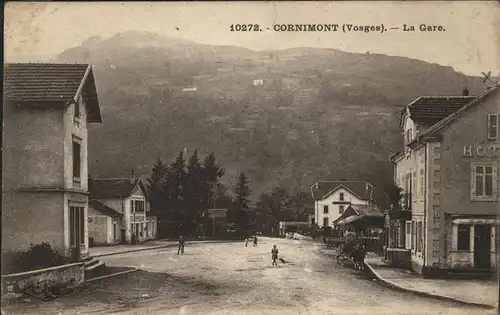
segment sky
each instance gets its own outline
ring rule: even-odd
[[[91,36],[109,37],[117,33],[132,30],[153,32],[176,38],[186,39],[205,44],[238,46],[258,50],[272,50],[299,47],[333,48],[349,52],[366,52],[408,57],[452,67],[461,72],[471,75],[479,75],[490,70],[494,75],[500,73],[500,7],[496,1],[424,2],[411,1],[405,2],[374,1],[318,2],[299,2],[148,2],[50,3],[9,2],[5,8],[4,56],[7,62],[19,56],[36,56],[55,55],[66,49],[80,45],[82,41]],[[374,32],[273,32],[274,24],[303,24],[329,24],[382,25],[389,30],[384,33]],[[445,32],[405,32],[401,30],[403,24],[414,25],[417,29],[420,24],[444,26]],[[230,24],[258,24],[262,31],[256,32],[230,32]],[[399,30],[390,30],[391,27],[399,27]]]

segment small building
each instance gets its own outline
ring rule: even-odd
[[[403,189],[408,209],[411,213],[411,218],[405,222],[405,247],[411,251],[411,268],[424,275],[470,270],[481,271],[491,271],[496,264],[495,245],[495,225],[499,223],[497,217],[499,206],[500,117],[499,88],[496,84],[477,96],[469,96],[467,89],[460,96],[432,96],[420,97],[408,105],[401,114],[400,126],[404,134],[404,149],[389,158],[394,164],[395,184]]]
[[[320,227],[332,227],[333,222],[341,216],[349,205],[368,205],[372,203],[373,199],[373,186],[369,183],[365,181],[320,181],[311,186],[311,193],[314,200],[314,211],[315,223]]]
[[[128,244],[136,242],[143,242],[147,240],[156,239],[157,235],[157,226],[158,222],[155,216],[151,215],[149,197],[146,189],[140,178],[103,178],[101,179],[92,179],[90,187],[89,232],[89,236],[90,242],[94,245],[110,245],[118,243],[124,243]]]
[[[303,230],[308,230],[311,225],[311,223],[308,219],[303,221],[280,221],[279,224],[279,234],[280,238],[285,236],[287,232],[295,232],[299,233]]]
[[[376,205],[370,204],[372,205],[349,205],[343,215],[336,220],[333,225],[342,227],[342,230],[355,232],[360,234],[369,235],[373,231],[378,230],[382,230],[384,226],[384,215]]]
[[[88,64],[68,64],[23,63],[19,64],[6,64],[4,70],[3,142],[2,173],[2,250],[24,250],[31,244],[49,242],[53,248],[67,255],[78,253],[84,256],[88,253],[88,229],[87,222],[88,200],[88,129],[91,123],[102,123],[100,109],[92,66]]]

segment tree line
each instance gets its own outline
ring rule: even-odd
[[[147,186],[151,204],[151,209],[159,218],[163,222],[168,222],[172,225],[177,225],[176,229],[182,233],[191,233],[201,226],[208,214],[207,210],[213,208],[228,209],[227,220],[242,229],[248,229],[249,198],[251,193],[249,181],[244,172],[240,173],[231,195],[228,192],[228,188],[221,182],[226,171],[217,164],[214,153],[209,154],[201,162],[196,149],[187,161],[182,149],[174,160],[169,165],[159,158],[153,165],[151,175],[147,182]]]

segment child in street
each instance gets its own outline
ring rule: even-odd
[[[184,254],[184,249],[185,241],[183,237],[184,236],[180,236],[179,242],[177,255],[182,254]]]
[[[278,249],[276,245],[273,245],[273,248],[271,252],[272,256],[272,266],[277,265],[278,255]]]

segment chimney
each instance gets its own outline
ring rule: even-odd
[[[462,95],[465,96],[469,96],[469,92],[468,88],[464,88],[463,91]]]

